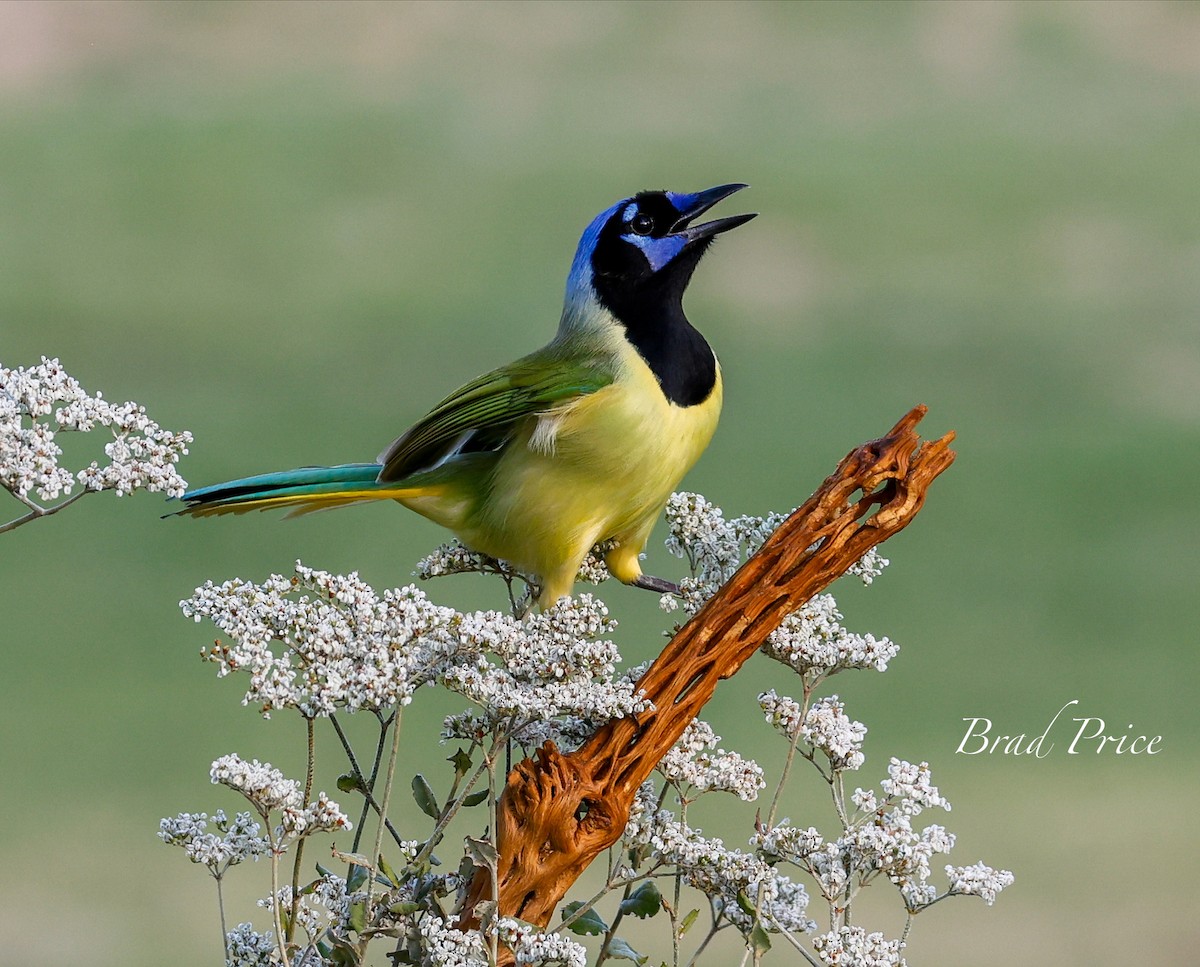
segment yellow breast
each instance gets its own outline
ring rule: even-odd
[[[700,404],[684,408],[668,401],[649,368],[631,345],[621,339],[614,383],[542,416],[509,446],[498,464],[491,493],[473,534],[463,534],[469,543],[544,576],[570,569],[569,582],[580,559],[596,543],[612,538],[630,545],[635,559],[670,495],[710,442],[717,424],[723,399],[719,366],[712,394]]]

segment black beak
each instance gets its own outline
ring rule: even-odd
[[[744,184],[727,184],[692,194],[668,193],[669,198],[681,214],[680,219],[671,227],[670,234],[684,237],[689,245],[735,228],[756,217],[757,212],[732,216],[692,226],[688,224],[728,196],[748,186]]]

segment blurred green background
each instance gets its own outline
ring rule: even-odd
[[[1185,963],[1194,953],[1198,891],[1187,870],[1200,840],[1186,812],[1197,795],[1196,552],[1200,529],[1192,487],[1200,451],[1200,5],[1144,2],[1049,4],[293,4],[7,3],[0,7],[0,361],[11,367],[56,354],[87,389],[142,402],[159,422],[197,437],[181,471],[194,485],[290,466],[369,459],[450,388],[549,339],[577,235],[595,212],[645,186],[692,190],[737,179],[753,185],[728,210],[760,210],[761,218],[721,243],[697,273],[687,305],[724,364],[728,400],[717,439],[686,483],[736,514],[797,505],[853,445],[880,434],[916,401],[929,404],[925,435],[957,429],[959,457],[912,528],[885,547],[894,567],[872,588],[838,592],[851,628],[893,636],[903,647],[890,672],[834,680],[852,715],[870,726],[862,783],[876,783],[890,754],[931,762],[960,842],[949,861],[1009,867],[1018,881],[990,910],[974,899],[940,905],[919,919],[907,954],[912,965]],[[176,603],[205,579],[255,578],[304,562],[395,586],[443,535],[416,515],[382,505],[284,522],[276,516],[162,521],[158,497],[102,496],[0,538],[0,857],[0,962],[195,966],[220,962],[211,882],[154,837],[159,816],[238,805],[206,779],[210,760],[232,750],[299,770],[303,729],[286,715],[264,722],[195,655],[214,633],[181,618]],[[998,732],[1035,734],[1072,698],[1115,731],[1164,735],[1158,756],[1065,755],[1069,729],[1046,759],[955,755],[966,715],[991,717]],[[780,761],[753,695],[785,681],[760,657],[720,690],[707,715],[730,747]],[[654,655],[663,623],[652,595],[616,586],[607,592],[628,660]],[[421,768],[445,788],[435,730],[450,705],[430,691],[409,710],[406,774]],[[501,604],[499,587],[453,578],[428,590],[459,608]],[[820,790],[802,773],[783,811],[802,824],[828,821]],[[236,923],[268,889],[263,866],[231,873]],[[728,827],[714,810],[708,830],[742,843],[753,812]],[[898,932],[891,900],[867,926]],[[71,449],[83,465],[103,442],[84,436]],[[338,762],[326,744],[318,766],[331,789]],[[654,572],[680,573],[654,541]]]

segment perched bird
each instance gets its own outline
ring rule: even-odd
[[[283,507],[301,513],[371,500],[393,499],[452,531],[468,548],[506,561],[541,580],[541,608],[570,593],[584,557],[596,543],[612,541],[604,559],[612,575],[624,583],[661,591],[674,590],[674,584],[643,575],[638,558],[669,496],[711,441],[722,404],[722,376],[712,349],[683,313],[682,297],[695,268],[716,235],[748,222],[755,214],[737,215],[694,225],[693,221],[744,184],[729,184],[696,193],[644,191],[600,213],[584,231],[569,273],[559,331],[546,347],[471,381],[441,402],[387,448],[376,462],[300,469],[249,477],[185,493],[183,515],[204,516]]]

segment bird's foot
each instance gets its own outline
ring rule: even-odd
[[[678,585],[663,579],[649,575],[642,574],[630,583],[633,586],[649,590],[662,594],[669,594],[680,595],[680,589]]]

